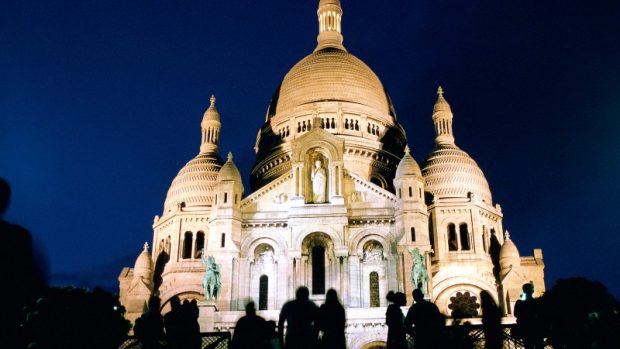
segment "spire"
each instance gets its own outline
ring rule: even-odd
[[[148,253],[149,246],[148,242],[145,242],[144,246],[143,247],[143,251]]]
[[[318,44],[315,51],[330,47],[340,49],[346,51],[346,50],[342,44],[343,40],[341,24],[343,11],[339,0],[320,0],[317,15],[318,16],[319,32],[317,39]]]
[[[436,136],[435,141],[436,144],[454,144],[454,138],[452,130],[452,121],[453,115],[450,106],[444,97],[444,89],[439,85],[437,92],[438,97],[433,109],[433,120],[435,127]]]
[[[221,126],[219,113],[215,107],[216,100],[215,96],[211,94],[210,101],[210,105],[203,115],[203,119],[201,123],[202,133],[202,140],[200,150],[201,153],[217,153]]]
[[[231,151],[229,151],[227,157],[227,162],[232,162],[233,158],[233,155]]]
[[[404,150],[406,155],[410,155],[410,149],[408,145],[406,145]]]

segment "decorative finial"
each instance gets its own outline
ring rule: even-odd
[[[441,88],[441,84],[438,88],[437,93],[439,97],[443,97],[444,92],[442,86]]]
[[[212,94],[210,98],[211,107],[212,106],[214,106],[215,105],[216,99],[214,95]]]
[[[227,161],[230,162],[232,161],[233,157],[233,155],[231,151],[229,151],[227,157]]]
[[[406,155],[410,155],[410,149],[408,145],[406,145],[404,150]]]
[[[506,240],[510,240],[510,234],[508,230],[507,229],[504,233],[504,239]]]
[[[145,242],[144,246],[143,247],[145,252],[148,252],[149,246],[148,242]]]

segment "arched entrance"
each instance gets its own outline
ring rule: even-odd
[[[335,260],[333,243],[330,237],[324,233],[317,232],[309,235],[302,241],[302,284],[308,286],[312,295],[321,295],[325,294],[326,290],[336,285]]]

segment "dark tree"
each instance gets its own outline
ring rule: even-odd
[[[546,324],[548,341],[556,348],[617,348],[620,341],[620,325],[619,320],[620,304],[601,283],[581,278],[559,279],[554,286],[541,297],[543,313],[543,320]]]

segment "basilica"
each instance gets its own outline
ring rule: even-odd
[[[292,67],[276,89],[255,143],[256,160],[250,174],[250,188],[245,188],[232,154],[221,156],[218,147],[222,125],[214,96],[202,119],[200,150],[178,173],[169,187],[162,214],[154,217],[152,248],[146,243],[133,268],[124,268],[119,277],[121,301],[131,321],[141,315],[151,294],[161,297],[164,313],[172,296],[199,301],[201,331],[232,331],[247,302],[253,299],[262,316],[275,320],[283,304],[294,297],[296,288],[307,285],[312,300],[322,305],[327,289],[336,289],[347,312],[347,342],[350,349],[375,347],[386,340],[385,320],[386,295],[389,290],[405,292],[410,306],[412,289],[419,288],[447,317],[456,313],[469,318],[480,317],[480,292],[490,292],[509,323],[523,284],[532,281],[538,293],[544,291],[544,265],[541,249],[535,249],[532,256],[522,256],[502,226],[503,213],[500,205],[494,202],[489,185],[476,161],[457,146],[453,129],[453,113],[444,91],[439,87],[433,108],[429,108],[429,121],[435,125],[434,148],[419,165],[409,152],[405,130],[398,122],[391,100],[377,75],[365,63],[344,48],[341,27],[343,11],[339,0],[320,0],[318,7],[318,33],[316,49]],[[206,302],[203,281],[207,256],[219,265],[220,283],[216,299]]]

